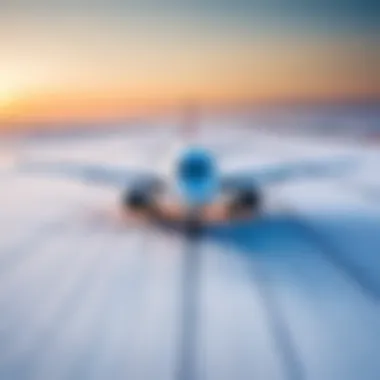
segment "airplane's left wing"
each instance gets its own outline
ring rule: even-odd
[[[47,175],[57,177],[62,177],[87,183],[114,187],[119,188],[124,188],[136,183],[144,183],[158,180],[158,174],[140,169],[132,169],[121,167],[116,167],[109,165],[104,165],[93,163],[83,163],[48,161],[26,161],[20,162],[17,166],[17,170],[29,174],[34,173]]]

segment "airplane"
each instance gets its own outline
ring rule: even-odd
[[[348,157],[339,157],[334,159],[297,162],[293,161],[256,168],[251,168],[225,172],[219,167],[217,158],[213,151],[202,145],[191,144],[182,149],[172,163],[171,171],[166,175],[156,171],[109,167],[103,165],[76,163],[27,160],[19,164],[19,169],[29,172],[40,172],[67,177],[98,185],[110,186],[120,189],[120,204],[123,211],[138,216],[148,217],[154,220],[177,222],[189,220],[199,223],[208,223],[218,221],[230,221],[236,219],[258,217],[264,212],[263,201],[266,187],[297,179],[324,177],[344,173],[346,169],[352,168],[352,160]]]

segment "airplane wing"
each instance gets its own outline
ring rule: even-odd
[[[351,158],[340,158],[333,160],[320,160],[297,162],[290,162],[279,164],[273,164],[259,168],[242,170],[236,169],[226,172],[222,176],[222,188],[227,189],[232,189],[237,187],[256,186],[261,187],[274,185],[289,181],[337,176],[347,173],[348,170],[352,170],[357,162]]]
[[[155,173],[146,171],[142,169],[132,169],[121,167],[117,167],[109,165],[104,165],[93,163],[84,163],[48,161],[27,161],[18,163],[17,168],[18,172],[42,174],[57,177],[61,177],[88,183],[119,188],[125,188],[132,184],[153,182],[159,180],[158,175]]]

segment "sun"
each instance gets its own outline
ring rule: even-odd
[[[12,104],[15,100],[15,94],[11,91],[6,89],[2,89],[0,86],[0,108],[6,108],[12,105]]]
[[[16,92],[9,88],[2,87],[0,83],[0,116],[1,118],[13,116],[16,108],[17,100],[18,102],[18,97]]]

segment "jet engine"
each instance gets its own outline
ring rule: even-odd
[[[236,189],[230,196],[230,199],[228,203],[228,212],[231,217],[236,217],[242,215],[246,213],[256,213],[260,212],[261,207],[262,203],[262,197],[260,191],[256,188],[250,188],[245,188]]]
[[[161,188],[158,183],[148,182],[144,182],[136,184],[122,194],[122,205],[127,209],[134,212],[143,213],[154,213],[156,209],[156,201]]]

